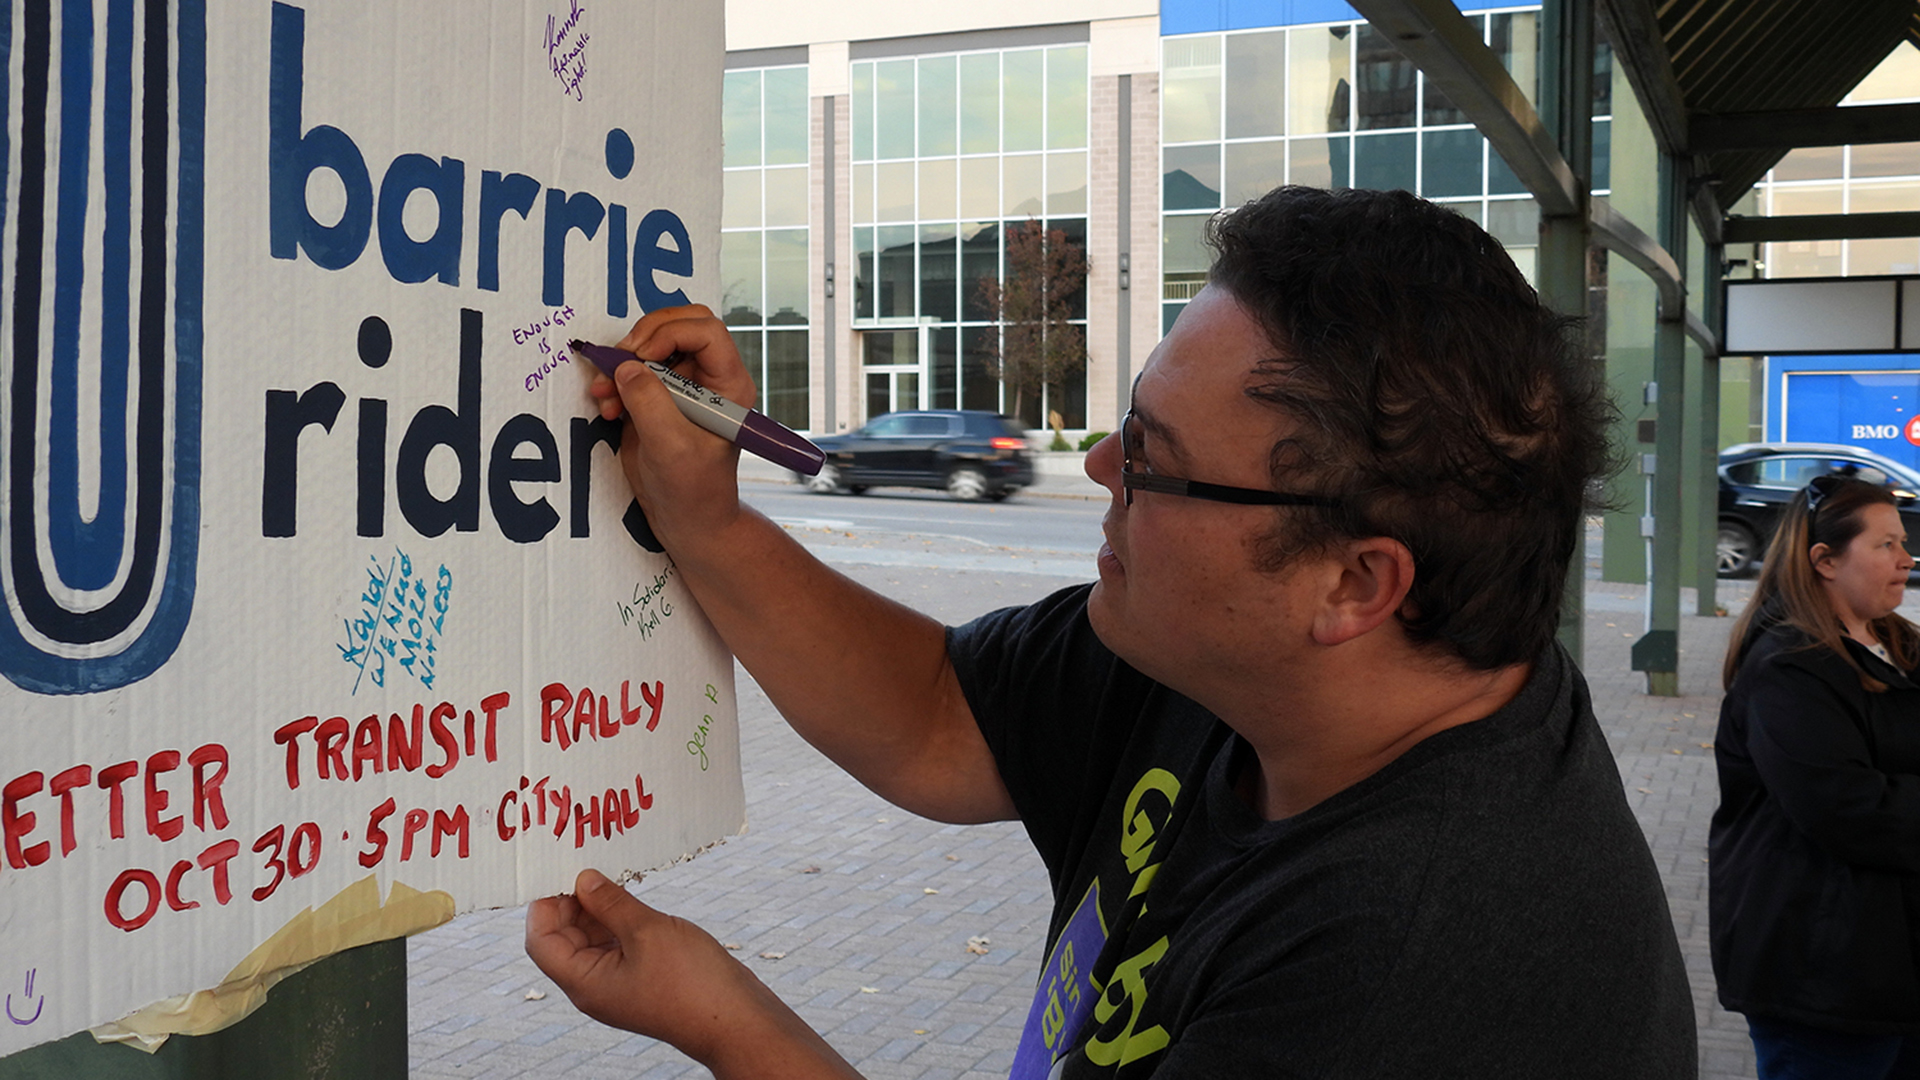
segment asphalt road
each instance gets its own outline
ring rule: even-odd
[[[796,486],[768,481],[743,480],[742,498],[783,526],[821,559],[830,563],[1032,575],[1092,580],[1095,555],[1102,541],[1100,522],[1107,504],[1095,500],[1018,495],[1002,503],[961,503],[936,492],[881,488],[860,496],[807,494]]]

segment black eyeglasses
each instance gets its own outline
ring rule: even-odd
[[[1249,505],[1294,505],[1336,507],[1341,503],[1337,498],[1228,486],[1134,471],[1134,457],[1139,443],[1138,422],[1131,408],[1123,419],[1121,428],[1123,499],[1123,504],[1130,507],[1136,489],[1220,502]]]

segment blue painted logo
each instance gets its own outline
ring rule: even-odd
[[[0,168],[0,436],[4,436],[4,501],[0,503],[0,575],[6,602],[0,625],[0,673],[24,689],[53,695],[110,690],[148,677],[173,655],[191,615],[199,528],[205,73],[205,0],[107,0],[102,13],[92,0],[27,0],[16,24],[13,5],[0,5]]]

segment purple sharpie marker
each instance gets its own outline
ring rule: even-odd
[[[706,388],[661,363],[641,360],[669,389],[680,412],[697,425],[770,462],[808,477],[820,473],[826,454],[808,440],[756,410],[752,410]],[[589,359],[610,377],[622,363],[641,358],[624,350],[573,339],[568,344],[573,351]]]

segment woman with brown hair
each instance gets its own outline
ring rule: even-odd
[[[1835,475],[1819,477],[1789,504],[1771,541],[1754,596],[1736,624],[1723,673],[1726,688],[1715,747],[1721,794],[1709,840],[1712,959],[1721,1002],[1747,1016],[1761,1080],[1920,1077],[1920,680],[1920,631],[1895,612],[1914,564],[1892,494],[1866,481]]]

